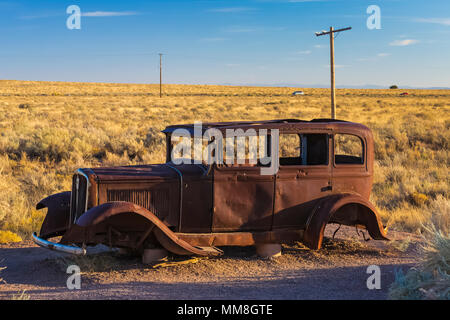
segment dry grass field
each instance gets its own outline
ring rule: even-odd
[[[16,81],[0,81],[0,231],[0,243],[17,235],[27,239],[33,231],[39,230],[44,214],[35,210],[34,205],[42,198],[53,193],[70,190],[71,174],[79,167],[158,163],[165,159],[163,135],[159,131],[169,124],[190,123],[196,120],[211,121],[295,118],[307,120],[329,116],[329,89],[304,89],[306,96],[290,96],[295,88],[274,88],[189,85],[164,85],[165,96],[159,98],[159,85],[71,83]],[[342,89],[337,91],[338,118],[362,123],[373,129],[376,145],[376,163],[372,201],[379,208],[383,221],[391,229],[420,233],[423,223],[432,222],[447,233],[450,228],[449,172],[450,110],[450,90],[408,90],[409,96],[398,96],[403,90],[364,90]]]

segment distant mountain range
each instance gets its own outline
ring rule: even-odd
[[[331,85],[315,84],[304,84],[286,83],[264,84],[254,84],[256,83],[241,84],[223,83],[220,85],[237,86],[244,86],[267,87],[284,87],[307,88],[329,88]],[[336,88],[341,89],[389,89],[390,86],[384,86],[376,85],[367,84],[363,85],[337,85]],[[450,87],[421,87],[403,86],[399,86],[399,89],[417,89],[440,90],[450,90]]]

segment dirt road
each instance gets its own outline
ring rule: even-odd
[[[0,285],[0,299],[11,299],[18,296],[25,291],[23,298],[36,299],[386,299],[390,284],[394,281],[395,270],[400,269],[406,270],[420,259],[420,238],[406,233],[389,232],[392,242],[364,241],[357,236],[353,228],[345,228],[337,234],[336,239],[332,240],[331,235],[335,228],[328,227],[326,231],[327,237],[324,242],[324,248],[318,252],[309,250],[298,243],[283,246],[283,256],[268,260],[257,258],[253,248],[224,248],[225,255],[218,258],[200,259],[196,262],[185,258],[170,258],[179,263],[173,266],[155,268],[143,265],[138,257],[120,256],[117,252],[102,248],[84,258],[74,258],[40,248],[29,241],[16,244],[0,245],[0,266],[6,267],[0,274],[4,281]],[[69,264],[78,264],[82,273],[80,290],[68,290],[66,284],[69,275],[66,271]],[[381,290],[368,290],[366,283],[368,276],[367,269],[368,265],[378,265],[381,270]]]

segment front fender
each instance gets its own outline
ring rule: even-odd
[[[363,225],[368,231],[370,236],[376,240],[389,240],[384,229],[375,207],[369,202],[357,194],[344,193],[346,194],[339,194],[331,195],[320,200],[312,212],[308,219],[304,235],[304,242],[310,249],[320,249],[322,244],[324,231],[327,223],[338,223],[351,226],[356,225]]]
[[[83,214],[68,231],[61,240],[62,244],[73,243],[95,243],[94,239],[96,234],[107,234],[109,227],[113,226],[117,230],[124,233],[139,233],[140,237],[146,237],[146,231],[150,230],[163,248],[176,254],[183,255],[216,255],[221,252],[213,250],[193,246],[181,239],[150,211],[140,206],[133,203],[117,201],[119,202],[109,202],[90,209]]]
[[[58,193],[41,200],[36,206],[37,211],[47,207],[47,214],[42,224],[39,237],[45,239],[46,239],[64,234],[67,230],[69,226],[70,222],[70,205],[71,191],[66,192]]]

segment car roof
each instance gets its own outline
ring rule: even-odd
[[[241,129],[245,130],[253,128],[254,129],[278,129],[281,131],[296,131],[302,129],[321,130],[319,129],[337,130],[342,129],[361,133],[363,136],[364,134],[371,131],[365,126],[361,124],[342,120],[330,119],[315,119],[311,120],[289,119],[279,119],[275,120],[245,121],[223,122],[212,122],[198,123],[202,129],[202,134],[209,129],[214,128],[224,132],[228,129]],[[162,132],[169,135],[178,129],[185,129],[192,135],[194,134],[195,124],[181,124],[179,125],[174,125],[166,127]]]

